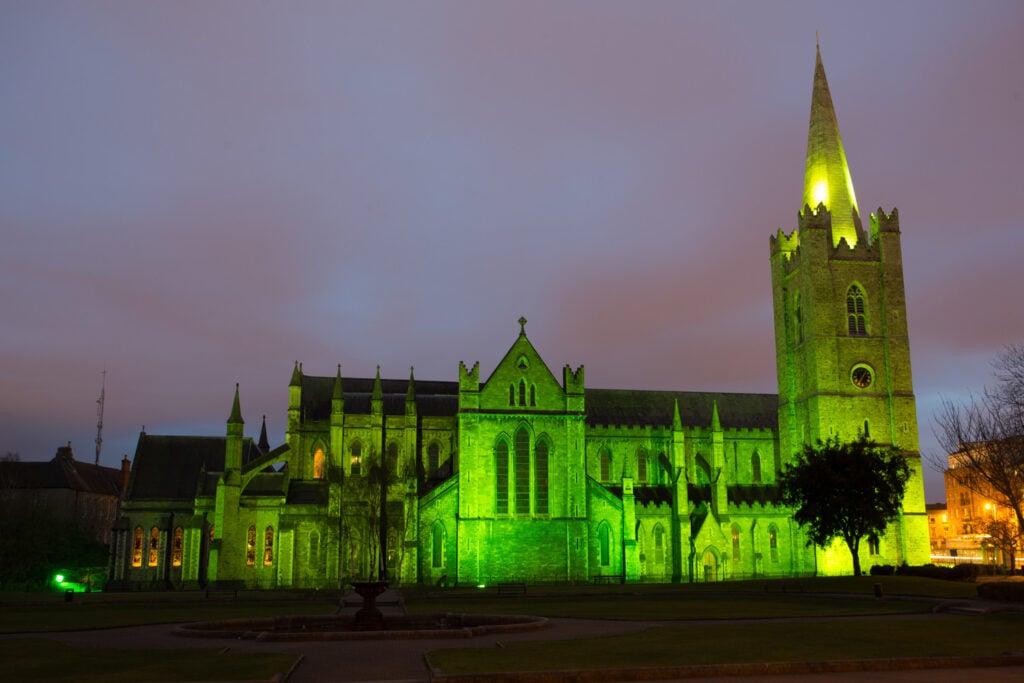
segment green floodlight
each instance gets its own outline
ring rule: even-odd
[[[57,583],[63,583],[65,578],[63,574],[56,574],[54,578]]]

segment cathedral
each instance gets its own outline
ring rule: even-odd
[[[307,375],[298,362],[291,374],[285,444],[271,448],[264,427],[258,440],[246,435],[237,385],[224,435],[208,437],[140,434],[112,543],[111,588],[198,587],[218,583],[255,588],[338,588],[353,580],[386,576],[392,583],[479,586],[510,582],[704,582],[750,578],[850,573],[852,564],[845,545],[815,549],[781,500],[777,477],[803,445],[833,436],[851,440],[861,433],[902,450],[912,470],[901,514],[878,543],[862,544],[862,565],[928,563],[929,547],[911,372],[898,212],[870,214],[866,230],[861,219],[819,50],[814,73],[802,208],[792,233],[780,231],[769,239],[778,386],[777,395],[587,388],[583,366],[553,372],[527,335],[525,318],[501,361],[488,372],[460,363],[457,378],[447,381],[373,377]]]

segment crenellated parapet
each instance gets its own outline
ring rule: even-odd
[[[480,371],[479,362],[474,363],[471,369],[467,369],[466,365],[460,360],[459,367],[459,409],[463,411],[470,410],[479,410],[480,404]]]
[[[878,240],[883,232],[887,232],[899,234],[900,230],[898,209],[894,207],[891,213],[886,214],[880,206],[875,213],[870,214],[870,230],[873,243]]]
[[[773,257],[778,254],[790,255],[799,248],[799,232],[796,230],[787,235],[782,228],[779,228],[776,235],[769,236],[770,246],[770,253]]]

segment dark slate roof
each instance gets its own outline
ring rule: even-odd
[[[722,428],[750,428],[777,429],[778,396],[774,394],[759,394],[708,392],[685,392],[595,389],[586,389],[585,394],[585,404],[587,415],[587,424],[591,426],[602,425],[671,426],[673,422],[674,402],[678,399],[681,422],[685,426],[707,427],[711,426],[713,405],[717,402],[719,416]]]
[[[736,505],[744,504],[750,506],[756,504],[763,506],[770,505],[782,505],[781,489],[774,485],[735,485],[727,487],[727,496],[729,504]]]
[[[198,493],[207,493],[209,482],[202,486],[200,481],[202,472],[223,472],[226,437],[214,437],[155,435],[142,433],[139,438],[133,464],[133,482],[128,496],[130,500],[192,500]],[[246,438],[243,444],[243,460],[256,448],[251,439]]]
[[[666,485],[656,485],[654,486],[634,486],[634,493],[636,502],[642,505],[652,505],[671,504],[671,488]]]
[[[275,496],[282,497],[286,495],[286,490],[287,478],[284,472],[263,471],[255,476],[244,489],[243,495],[250,496]]]
[[[0,482],[7,487],[21,489],[67,489],[103,495],[119,496],[121,492],[122,470],[77,461],[69,454],[59,454],[49,461],[43,462],[0,462]]]
[[[420,416],[455,416],[458,406],[458,383],[445,381],[426,381],[417,379],[413,381],[417,411]],[[329,420],[335,377],[304,376],[302,378],[302,397],[301,412],[304,420]],[[342,384],[345,413],[368,414],[371,408],[371,396],[375,379],[371,378],[352,378],[342,376]],[[382,379],[383,409],[386,415],[404,415],[409,379]]]

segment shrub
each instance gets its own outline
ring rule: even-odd
[[[895,574],[896,571],[896,567],[892,565],[873,565],[870,569],[870,575],[875,576],[887,576]]]
[[[962,564],[951,567],[942,567],[929,564],[929,565],[914,566],[902,565],[896,570],[896,575],[913,576],[952,581],[958,581],[973,582],[979,573],[980,569],[978,565],[970,564]]]
[[[1011,602],[1024,602],[1024,583],[1019,582],[1001,581],[993,581],[977,585],[977,589],[979,597],[987,599]]]

